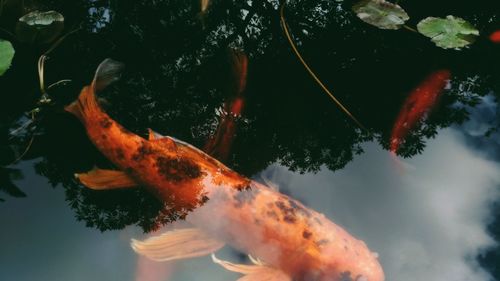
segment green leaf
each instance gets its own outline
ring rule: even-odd
[[[452,48],[459,49],[473,43],[480,32],[471,24],[463,19],[449,15],[445,19],[441,18],[429,17],[419,22],[417,26],[418,31],[425,36],[430,38],[437,46],[446,49]]]
[[[367,23],[375,26],[381,29],[391,29],[396,30],[402,27],[409,18],[408,14],[398,5],[382,0],[364,0],[353,6],[353,10],[357,15],[360,19]]]
[[[37,43],[42,44],[51,42],[58,37],[64,28],[64,17],[60,13],[53,11],[42,12],[40,11],[33,11],[20,18],[16,27],[16,34],[19,41],[27,43]]]
[[[0,76],[4,74],[7,71],[11,64],[15,51],[11,43],[8,41],[0,39]]]

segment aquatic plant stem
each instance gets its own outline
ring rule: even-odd
[[[288,25],[285,19],[284,12],[286,1],[282,1],[280,8],[280,19],[284,32],[289,43],[294,52],[299,60],[309,73],[312,77],[329,97],[333,100],[342,111],[347,115],[361,128],[366,131],[368,131],[351,113],[327,88],[308,65],[303,58],[294,43],[292,38],[290,34]]]
[[[16,159],[6,166],[9,166],[14,164],[21,160],[28,152],[32,145],[35,137],[32,135],[29,142],[28,143],[25,149]],[[31,114],[31,120],[32,122],[27,125],[29,125],[33,123],[35,119],[35,111],[32,111]]]
[[[410,31],[417,33],[419,33],[417,30],[407,25],[403,25],[403,29],[404,28]]]

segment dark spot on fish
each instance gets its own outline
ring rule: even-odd
[[[254,219],[254,223],[257,225],[261,225],[261,221],[258,219]]]
[[[116,152],[116,156],[118,160],[123,160],[125,157],[123,149],[119,148],[118,148],[114,151]]]
[[[239,191],[233,196],[233,198],[236,202],[234,207],[238,208],[242,207],[245,203],[251,204],[260,190],[256,188],[250,188],[250,189]]]
[[[132,160],[135,161],[139,161],[143,160],[146,156],[154,153],[153,149],[145,142],[147,141],[142,141],[139,147],[136,151],[132,156]]]
[[[266,212],[267,216],[269,216],[271,218],[277,220],[275,221],[280,221],[278,214],[273,210],[269,211]]]
[[[288,199],[289,205],[293,208],[299,213],[308,218],[312,216],[311,215],[310,211],[306,209],[306,208],[299,204],[295,201],[290,199]]]
[[[200,202],[201,204],[205,204],[209,199],[209,197],[205,195],[203,195]]]
[[[247,190],[251,189],[251,186],[247,183],[241,183],[243,184],[239,184],[234,187],[239,191]]]
[[[304,239],[308,239],[312,236],[312,232],[311,232],[306,229],[305,229],[302,234],[302,235]]]
[[[314,217],[314,219],[321,227],[323,224],[319,218],[318,217]]]
[[[104,141],[105,140],[107,139],[107,136],[104,134],[102,134],[101,137]]]
[[[281,201],[276,201],[275,204],[282,212],[286,212],[287,209],[285,203]]]
[[[179,182],[185,180],[194,179],[199,177],[203,174],[199,166],[190,160],[184,159],[180,159],[168,157],[158,157],[156,160],[156,166],[158,171],[166,180],[174,182]]]
[[[99,123],[101,127],[106,129],[110,127],[111,127],[112,123],[112,122],[109,117],[106,117],[102,118],[99,122]]]
[[[327,239],[322,239],[315,242],[315,244],[319,247],[323,246],[329,243],[330,241]]]
[[[295,216],[290,214],[288,214],[284,216],[283,219],[285,222],[290,223],[292,224],[296,222],[296,220],[297,220]]]
[[[281,212],[283,216],[283,220],[288,223],[294,223],[297,221],[295,209],[291,207],[289,207],[282,201],[276,201],[275,204],[281,211]]]
[[[340,278],[339,281],[353,281],[352,277],[351,276],[351,272],[349,271],[345,271],[347,272],[343,272],[340,274]]]

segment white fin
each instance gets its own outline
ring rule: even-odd
[[[276,191],[279,191],[279,186],[275,183],[273,182],[266,176],[261,175],[261,178],[265,185],[272,189]]]
[[[212,258],[213,262],[219,264],[224,268],[229,271],[240,273],[246,275],[236,281],[291,281],[292,279],[281,270],[270,267],[263,265],[250,265],[236,264],[226,261],[218,259],[213,253]]]
[[[134,251],[151,259],[157,261],[166,261],[191,258],[207,255],[216,251],[223,247],[224,243],[210,237],[199,229],[193,228],[189,228],[183,229],[169,231],[158,236],[152,237],[142,241],[132,239],[131,244]]]
[[[248,257],[253,264],[258,265],[264,265],[264,264],[260,259],[256,258],[255,258],[251,255],[249,253]]]
[[[124,69],[124,64],[111,59],[107,58],[99,65],[96,71],[92,84],[94,88],[95,92],[99,92],[114,82],[120,79],[121,74],[123,67]]]

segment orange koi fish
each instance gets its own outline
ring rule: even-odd
[[[193,228],[178,229],[141,241],[132,240],[132,248],[140,254],[157,261],[176,260],[209,255],[227,244],[252,256],[253,265],[241,265],[219,260],[213,256],[214,261],[229,270],[247,275],[240,280],[298,280],[339,281],[343,280],[370,281],[384,281],[384,274],[375,254],[370,251],[364,242],[355,238],[321,214],[309,209],[297,201],[270,188],[238,174],[195,147],[171,137],[163,137],[151,131],[148,140],[132,133],[110,118],[99,106],[95,94],[116,79],[121,65],[108,59],[98,67],[92,84],[83,88],[77,100],[65,108],[81,120],[91,141],[119,170],[95,170],[75,176],[89,188],[98,190],[142,186],[164,202],[170,202],[177,211],[186,211],[184,218]]]
[[[434,72],[429,76],[409,95],[404,104],[393,127],[391,135],[390,150],[392,153],[396,153],[407,135],[410,131],[425,115],[437,101],[440,95],[446,86],[450,78],[451,74],[449,70],[440,70]]]
[[[500,30],[498,30],[490,34],[489,39],[494,43],[500,43]]]
[[[236,83],[234,91],[236,93],[234,98],[225,102],[220,113],[220,118],[216,133],[208,140],[204,148],[205,152],[219,160],[223,161],[228,158],[236,132],[237,127],[236,124],[237,118],[240,118],[245,104],[243,94],[246,87],[248,68],[248,58],[242,51],[231,50],[231,57],[233,72]]]

